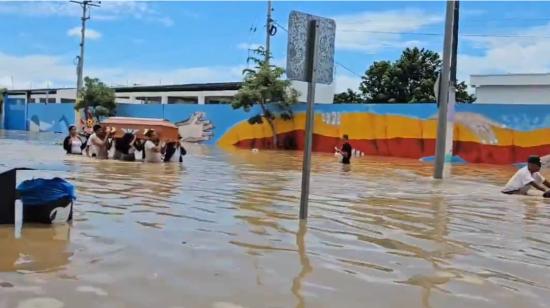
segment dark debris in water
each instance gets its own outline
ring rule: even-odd
[[[0,282],[0,287],[5,288],[10,288],[14,287],[14,285],[8,282]]]

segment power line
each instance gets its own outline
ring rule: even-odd
[[[403,35],[410,35],[433,36],[443,36],[443,33],[436,33],[414,32],[403,32],[385,31],[363,30],[345,29],[341,29],[337,31],[345,32],[364,33],[380,34]],[[541,36],[523,35],[491,34],[459,34],[459,36],[466,37],[483,37],[506,38],[534,38],[532,39],[541,38],[550,38],[550,36]]]
[[[359,74],[350,69],[344,65],[337,61],[335,61],[335,64],[341,67],[352,74],[360,78],[364,77]]]

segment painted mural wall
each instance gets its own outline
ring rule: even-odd
[[[51,104],[37,103],[25,104],[24,100],[10,99],[5,99],[4,128],[12,130],[27,130],[35,132],[51,132],[64,133],[68,131],[68,126],[74,124],[75,118],[74,104]]]
[[[332,152],[343,134],[349,135],[351,143],[360,154],[403,157],[416,159],[434,155],[435,144],[437,108],[435,104],[347,104],[329,105],[321,104],[315,106],[314,142],[313,147],[315,151]],[[453,153],[468,162],[506,164],[522,162],[530,155],[550,155],[550,105],[472,105],[456,105]],[[247,113],[241,110],[234,110],[228,105],[150,105],[118,104],[117,115],[122,116],[150,118],[164,118],[176,124],[184,141],[247,148],[271,148],[272,132],[267,123],[251,125],[247,119],[258,112],[257,108]],[[39,131],[66,131],[66,127],[74,122],[75,113],[72,104],[29,104],[27,112],[28,128]],[[304,143],[305,105],[297,105],[293,119],[286,121],[277,119],[275,124],[281,148],[301,150]],[[17,123],[26,112],[7,104],[5,123],[13,124],[7,128],[23,126]]]
[[[75,114],[74,105],[69,103],[57,104],[52,104],[34,103],[32,104],[28,104],[27,119],[28,130],[35,132],[45,132],[49,131],[59,133],[66,133],[68,130],[68,126],[75,123]]]

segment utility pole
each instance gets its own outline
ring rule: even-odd
[[[448,163],[452,157],[452,129],[454,114],[454,106],[455,92],[451,93],[455,88],[453,81],[457,77],[451,75],[456,74],[456,54],[453,58],[457,46],[458,36],[458,1],[448,0],[447,2],[444,43],[443,50],[443,60],[440,78],[440,82],[438,99],[439,107],[437,133],[434,178],[441,179],[444,177],[444,171],[445,163]]]
[[[270,44],[270,40],[272,33],[272,4],[271,0],[268,0],[267,6],[267,10],[266,31],[266,52],[265,61],[268,65],[269,64],[270,54],[270,49],[271,51]]]
[[[76,99],[78,100],[80,96],[82,90],[83,84],[83,71],[84,57],[85,37],[86,21],[90,19],[89,7],[100,7],[101,1],[84,0],[82,1],[70,1],[70,2],[78,4],[82,7],[81,28],[80,54],[77,58],[78,62],[77,63],[77,88],[76,95],[77,95]]]

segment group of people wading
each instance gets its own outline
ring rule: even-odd
[[[93,132],[90,136],[86,137],[81,136],[78,132],[76,126],[72,125],[69,128],[69,135],[64,139],[63,146],[67,154],[74,155],[86,155],[87,157],[99,159],[109,159],[109,153],[114,144],[114,152],[112,159],[124,161],[136,161],[136,152],[142,152],[143,161],[150,163],[168,162],[177,160],[182,161],[182,156],[186,154],[186,150],[181,146],[180,142],[176,142],[162,143],[156,131],[152,130],[147,130],[144,135],[146,137],[142,139],[130,132],[126,132],[121,138],[114,138],[115,130],[96,124],[93,128]]]

